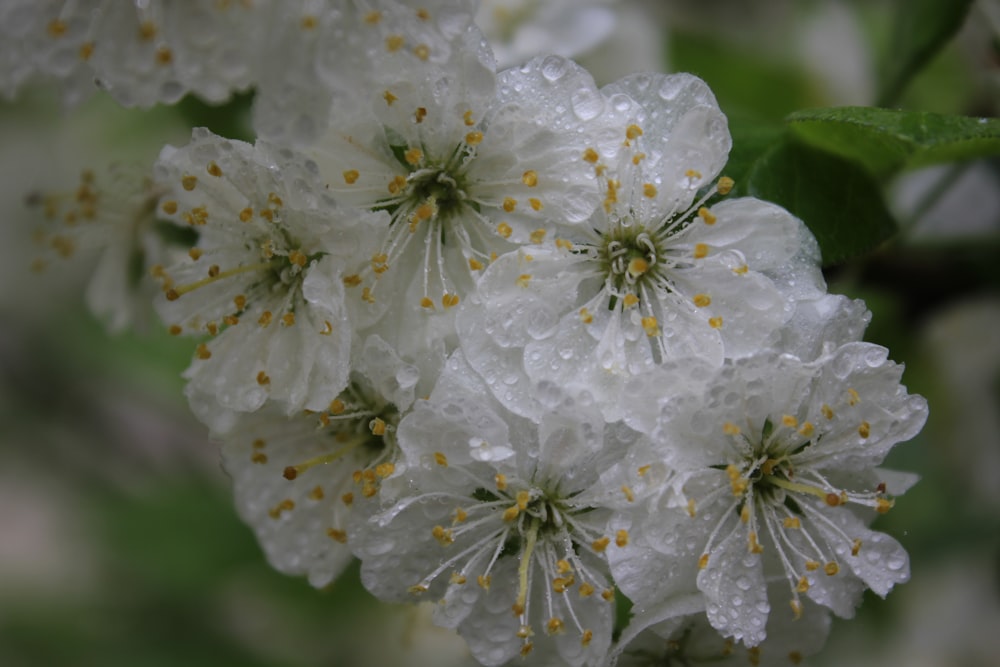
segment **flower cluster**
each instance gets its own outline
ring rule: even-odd
[[[826,293],[816,242],[802,222],[770,202],[732,196],[733,180],[721,175],[731,144],[726,119],[706,83],[691,75],[636,74],[599,89],[585,70],[559,55],[544,56],[499,72],[469,2],[344,2],[208,3],[195,17],[166,2],[87,12],[68,2],[47,25],[48,39],[71,41],[120,100],[141,104],[195,90],[213,100],[255,82],[255,145],[195,130],[189,145],[164,148],[127,224],[128,233],[167,223],[182,231],[146,270],[158,284],[156,308],[173,334],[199,337],[186,388],[192,409],[220,441],[240,511],[275,567],[324,587],[357,556],[366,588],[386,602],[436,600],[435,623],[458,630],[478,662],[582,666],[684,664],[731,660],[794,664],[823,644],[831,613],[851,617],[865,588],[883,596],[908,577],[907,554],[894,539],[868,527],[914,480],[878,467],[892,446],[917,434],[927,414],[924,399],[907,394],[885,349],[860,341],[869,316],[863,303]],[[139,12],[134,57],[101,60],[102,35]],[[140,49],[156,51],[161,26],[172,58],[144,71]],[[55,50],[37,48],[39,72],[62,62]],[[616,628],[616,609],[626,597],[633,605],[629,625]],[[8,11],[40,21],[44,13],[14,5]],[[89,199],[76,199],[85,219],[97,216]],[[247,72],[226,63],[254,62]],[[287,58],[260,58],[269,49]]]

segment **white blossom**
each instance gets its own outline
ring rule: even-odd
[[[708,620],[719,632],[754,647],[762,642],[773,600],[765,584],[771,571],[785,579],[792,611],[802,613],[802,595],[844,617],[851,616],[865,587],[882,596],[909,577],[908,555],[895,539],[865,527],[876,512],[887,512],[894,502],[889,494],[903,492],[913,480],[877,467],[893,445],[914,436],[926,419],[926,403],[921,397],[908,395],[899,382],[903,368],[886,360],[886,349],[865,343],[849,343],[811,363],[769,352],[728,363],[704,389],[664,403],[653,439],[674,477],[644,512],[618,516],[656,556],[626,554],[611,563],[618,584],[641,608],[653,608],[695,586],[705,597]]]
[[[194,362],[185,374],[189,381],[187,392],[196,413],[214,429],[221,431],[233,412],[255,411],[268,399],[280,402],[287,415],[305,409],[324,410],[347,383],[353,327],[344,295],[344,272],[357,264],[356,256],[366,254],[372,239],[385,222],[384,214],[359,212],[335,205],[317,183],[306,162],[287,152],[276,154],[270,148],[217,138],[205,130],[196,130],[190,145],[182,148],[165,147],[157,166],[158,184],[169,191],[160,202],[159,211],[170,220],[194,229],[200,238],[183,262],[169,267],[153,267],[163,284],[164,299],[157,304],[172,333],[208,333],[214,338],[199,345]]]
[[[595,392],[607,419],[620,419],[626,381],[668,360],[695,357],[720,365],[724,359],[748,355],[778,340],[780,327],[793,315],[797,299],[820,297],[824,288],[815,241],[801,222],[779,207],[749,197],[706,205],[715,195],[728,193],[733,183],[725,178],[711,184],[726,159],[730,144],[726,121],[705,83],[689,74],[671,75],[638,75],[602,89],[612,106],[632,110],[618,129],[619,150],[608,164],[598,149],[590,146],[582,156],[597,172],[603,204],[588,222],[549,244],[527,247],[499,258],[484,274],[477,297],[481,307],[460,313],[459,334],[471,364],[484,375],[498,396],[511,396],[516,390],[504,378],[523,369],[532,382],[547,378],[562,384],[578,383]],[[514,395],[512,409],[523,411]]]
[[[419,376],[417,368],[402,361],[383,340],[371,336],[359,352],[348,387],[322,411],[287,417],[271,407],[240,417],[238,425],[226,434],[222,451],[225,468],[233,478],[237,509],[244,520],[253,527],[272,566],[287,574],[308,574],[311,585],[321,588],[331,582],[353,558],[348,545],[348,522],[352,520],[351,507],[377,497],[383,480],[394,472],[399,453],[395,432],[401,417],[412,403]]]
[[[399,473],[408,486],[397,500],[349,536],[362,562],[362,582],[379,598],[391,601],[436,598],[435,623],[457,629],[481,664],[500,665],[522,654],[533,664],[597,665],[611,642],[614,590],[604,554],[627,543],[628,533],[607,534],[604,527],[611,508],[640,502],[649,472],[640,465],[639,435],[620,425],[606,425],[583,398],[573,398],[550,386],[540,392],[550,409],[538,424],[511,414],[495,402],[458,353],[453,356],[429,400],[420,402],[401,422],[398,434],[405,464]]]

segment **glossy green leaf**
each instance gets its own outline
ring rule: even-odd
[[[748,194],[781,205],[803,220],[815,235],[822,250],[824,265],[829,266],[865,254],[895,234],[898,225],[886,207],[878,185],[869,173],[855,163],[789,139],[775,145],[754,162],[748,176],[745,190]]]
[[[896,0],[896,13],[894,27],[883,69],[883,74],[878,98],[880,106],[891,106],[895,104],[913,77],[961,27],[973,0]]]
[[[845,107],[802,111],[791,114],[786,120],[796,136],[813,146],[859,163],[880,178],[889,176],[903,168],[922,166],[937,163],[1000,155],[1000,119],[976,118],[929,113],[858,107]]]

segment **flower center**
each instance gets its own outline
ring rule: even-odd
[[[604,234],[602,243],[597,252],[597,256],[602,270],[616,293],[630,293],[641,292],[643,287],[652,285],[662,273],[663,266],[661,260],[664,252],[657,242],[655,235],[650,233],[641,225],[613,225],[610,231]]]

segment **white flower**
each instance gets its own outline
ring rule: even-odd
[[[609,166],[593,146],[583,154],[598,173],[604,204],[588,222],[550,245],[527,247],[499,258],[485,273],[479,287],[480,309],[468,309],[459,315],[459,336],[472,365],[486,377],[497,396],[512,394],[505,377],[522,366],[531,380],[549,379],[562,384],[579,383],[594,391],[607,419],[620,419],[625,382],[668,360],[695,357],[720,365],[724,359],[750,354],[777,340],[780,327],[792,316],[797,298],[820,296],[824,289],[815,242],[803,224],[782,208],[748,197],[705,206],[714,195],[728,193],[733,183],[725,178],[711,184],[726,158],[731,143],[725,120],[705,82],[686,74],[668,76],[647,74],[630,77],[603,90],[612,107],[628,109],[630,98],[637,102],[618,130],[618,144],[625,144]]]
[[[306,164],[287,152],[274,156],[267,148],[219,138],[204,130],[195,130],[191,144],[181,149],[165,148],[157,166],[158,184],[170,191],[160,201],[159,211],[172,221],[189,226],[200,236],[184,262],[167,268],[153,267],[163,282],[164,298],[157,306],[174,334],[207,332],[215,338],[199,345],[195,360],[185,375],[190,381],[187,390],[194,411],[215,430],[224,430],[223,422],[235,412],[255,411],[269,399],[281,402],[287,415],[305,409],[324,410],[347,383],[353,326],[344,299],[344,270],[355,265],[385,222],[384,215],[340,208],[323,193]],[[279,156],[284,166],[276,168]]]
[[[789,606],[776,609],[769,617],[767,623],[767,638],[760,646],[744,647],[720,635],[709,623],[703,613],[675,618],[658,623],[639,633],[631,632],[634,619],[621,637],[624,645],[615,650],[620,655],[615,667],[659,667],[676,664],[692,667],[699,665],[742,667],[749,665],[756,667],[787,667],[791,665],[805,665],[805,658],[820,652],[830,631],[830,614],[810,602],[805,602],[806,611],[799,618]],[[771,585],[773,589],[780,587],[780,583]]]
[[[56,262],[82,256],[100,255],[86,292],[87,303],[93,313],[103,320],[111,332],[121,332],[131,325],[142,324],[152,313],[148,303],[157,291],[145,268],[169,256],[167,245],[156,232],[155,209],[158,193],[149,176],[133,166],[115,164],[99,171],[84,170],[80,183],[73,191],[34,193],[29,198],[29,203],[40,207],[47,224],[36,233],[35,239],[43,248],[33,265],[34,270],[46,270]]]
[[[225,438],[222,451],[224,466],[233,479],[236,504],[242,518],[253,528],[271,564],[285,574],[308,574],[311,585],[322,588],[336,578],[353,557],[347,544],[348,522],[352,520],[352,507],[378,495],[382,480],[394,473],[398,452],[396,430],[401,415],[409,408],[418,379],[416,368],[401,361],[384,341],[372,336],[361,350],[348,386],[324,411],[287,418],[271,407],[242,417]]]
[[[614,590],[607,571],[605,552],[627,544],[628,532],[609,535],[604,529],[610,508],[640,502],[646,483],[632,444],[639,436],[622,425],[605,425],[587,404],[549,387],[541,392],[548,397],[546,416],[539,424],[514,416],[498,405],[459,354],[453,356],[429,401],[419,402],[401,423],[398,434],[405,461],[401,476],[409,486],[397,501],[349,536],[362,562],[362,582],[381,600],[401,601],[424,595],[440,601],[435,611],[436,624],[457,628],[481,664],[500,665],[520,654],[539,664],[597,665],[611,641]]]
[[[476,15],[476,22],[490,41],[499,67],[504,68],[521,64],[537,56],[551,54],[572,58],[591,50],[611,35],[616,25],[616,16],[609,0],[549,0],[542,3],[537,0],[483,0]]]
[[[793,611],[801,614],[803,595],[843,616],[851,616],[865,587],[884,597],[894,585],[909,579],[908,555],[895,539],[865,527],[875,513],[888,511],[894,503],[888,494],[902,492],[913,480],[877,467],[893,445],[916,435],[927,416],[926,402],[919,396],[910,396],[899,383],[902,368],[886,360],[886,349],[865,343],[850,343],[811,363],[769,353],[728,363],[705,389],[665,403],[653,441],[676,476],[646,511],[618,517],[659,557],[639,558],[634,552],[611,562],[617,583],[642,608],[655,608],[668,596],[696,585],[705,597],[708,619],[719,632],[754,647],[763,641],[771,602],[764,582],[771,571],[784,577]]]
[[[270,13],[268,0],[248,2],[209,0],[192,0],[182,3],[154,0],[143,2],[80,2],[16,0],[2,10],[0,62],[11,65],[3,69],[9,80],[1,81],[7,95],[12,97],[21,83],[36,75],[62,82],[67,103],[76,103],[97,86],[104,88],[124,106],[150,106],[159,102],[174,103],[190,91],[211,102],[223,102],[233,91],[247,88],[252,83]]]
[[[521,244],[553,233],[555,225],[574,226],[585,221],[600,201],[591,167],[580,158],[593,132],[603,138],[606,104],[589,75],[570,61],[553,56],[495,75],[491,55],[474,27],[462,33],[465,49],[452,44],[440,60],[433,42],[426,59],[402,54],[390,44],[370,60],[367,80],[347,90],[351,96],[341,100],[324,136],[307,151],[316,160],[330,196],[354,206],[388,211],[393,221],[366,269],[356,277],[358,297],[370,303],[373,314],[410,310],[427,313],[448,311],[470,293],[477,278],[493,257]],[[358,31],[375,30],[361,22]]]

